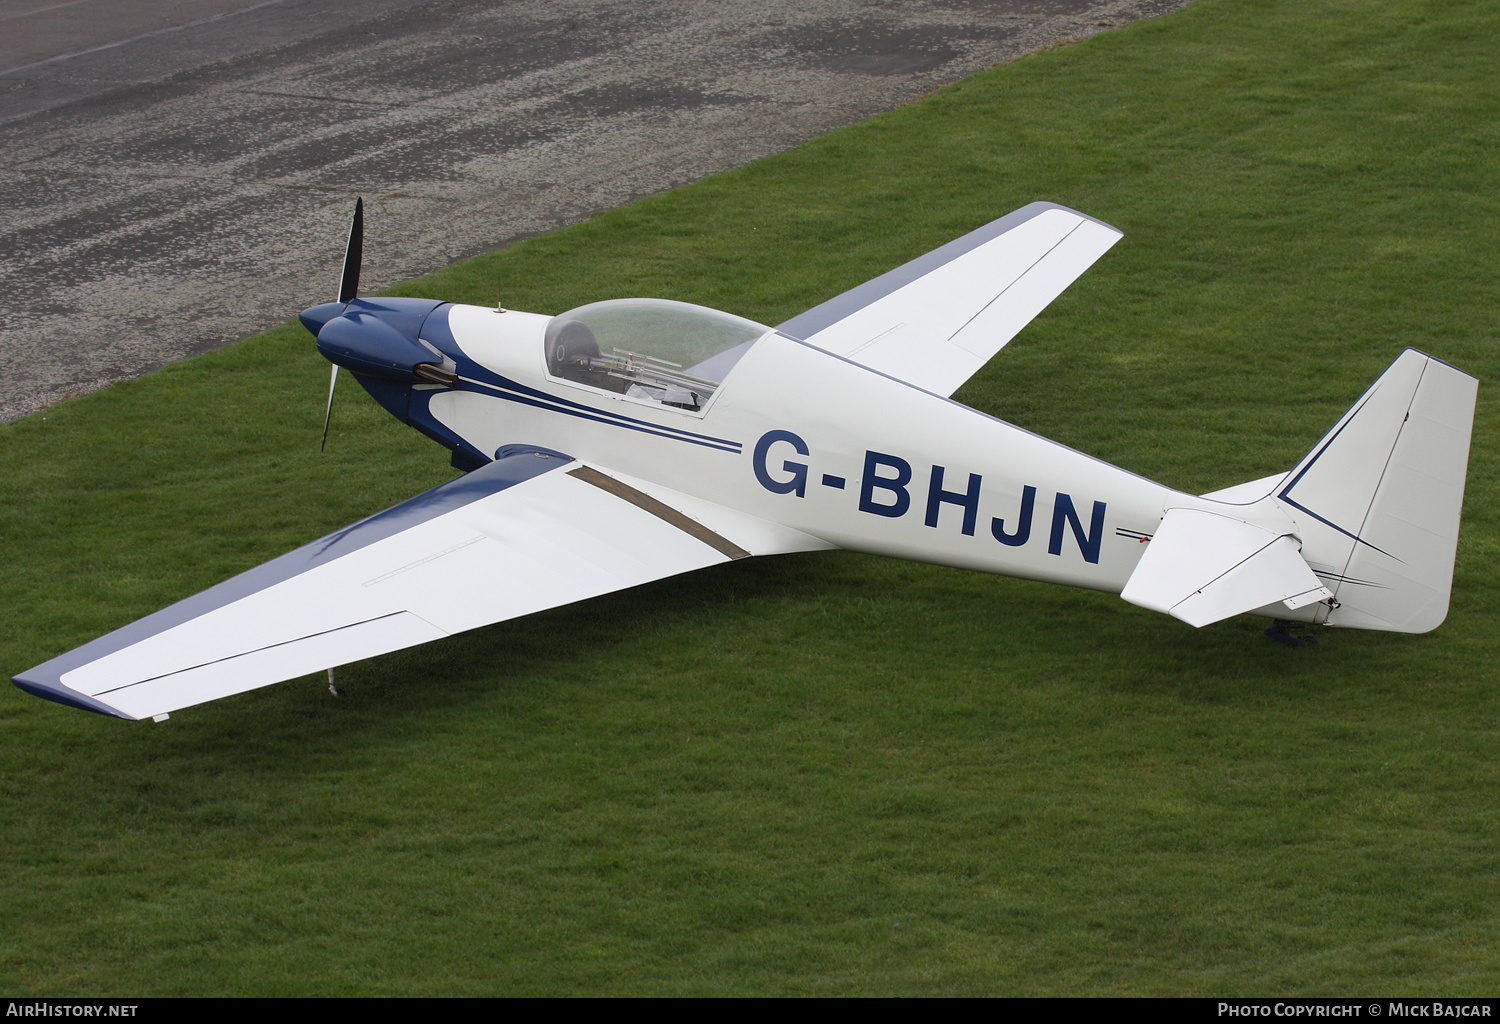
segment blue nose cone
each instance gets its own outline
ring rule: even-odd
[[[301,323],[316,337],[328,321],[340,315],[345,307],[345,303],[331,302],[311,307],[302,311],[298,317]]]

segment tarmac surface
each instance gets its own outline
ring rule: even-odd
[[[787,148],[1029,51],[1179,8],[1188,0],[808,0],[796,5],[760,0],[263,0],[0,0],[0,422],[274,326],[334,293],[353,196],[367,197],[364,293]]]

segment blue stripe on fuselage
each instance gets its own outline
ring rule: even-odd
[[[505,377],[478,363],[464,352],[454,337],[449,322],[450,304],[435,310],[423,324],[422,337],[454,359],[462,382],[476,386],[462,389],[479,394],[487,394],[550,411],[738,454],[743,450],[742,443],[656,423],[597,408],[536,389]]]

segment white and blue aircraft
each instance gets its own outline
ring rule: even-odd
[[[846,549],[1106,591],[1199,627],[1248,611],[1283,623],[1269,631],[1295,643],[1287,622],[1410,632],[1431,631],[1447,616],[1477,386],[1473,376],[1409,348],[1290,471],[1198,497],[1166,487],[956,403],[948,397],[1121,237],[1116,228],[1056,204],[1033,203],[774,327],[696,305],[650,298],[601,301],[552,316],[407,298],[356,298],[363,218],[357,204],[338,300],[300,314],[336,375],[342,366],[389,412],[449,449],[462,476],[13,677],[17,686],[47,699],[127,719],[164,718],[172,711],[483,626],[735,559],[798,551]]]

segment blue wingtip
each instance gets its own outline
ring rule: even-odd
[[[569,455],[519,443],[498,450],[496,460],[409,500],[290,552],[13,677],[15,685],[34,696],[80,709],[132,721],[137,718],[61,683],[61,676],[188,621],[417,525],[553,470],[573,460]]]
[[[37,679],[36,674],[45,667],[45,663],[28,671],[33,677],[29,679],[27,674],[18,675],[12,678],[13,684],[26,692],[38,697],[69,706],[131,721],[137,719],[86,695],[73,690],[61,684],[59,680],[50,679],[43,676]]]

